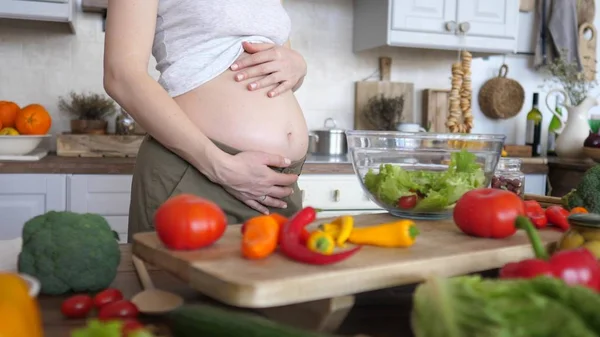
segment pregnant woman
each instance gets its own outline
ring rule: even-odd
[[[307,151],[308,133],[303,114],[293,93],[301,84],[306,72],[304,58],[289,47],[290,20],[279,0],[109,0],[104,59],[104,86],[109,95],[130,114],[149,133],[140,148],[133,176],[129,223],[129,240],[136,232],[153,230],[152,220],[155,210],[171,196],[182,193],[191,193],[214,201],[224,210],[230,223],[239,223],[252,216],[274,212],[290,215],[302,207],[297,182]],[[155,56],[161,79],[157,82],[147,73],[150,56]]]

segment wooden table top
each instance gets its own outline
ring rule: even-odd
[[[134,236],[133,252],[142,259],[172,273],[200,292],[227,304],[239,307],[252,308],[272,307],[353,294],[420,282],[432,274],[451,276],[467,274],[500,267],[506,263],[530,257],[534,254],[525,233],[521,230],[511,238],[501,240],[474,238],[461,233],[451,220],[437,221],[417,221],[421,233],[414,246],[407,248],[387,248],[365,247],[357,254],[345,261],[329,266],[314,266],[295,262],[277,253],[262,261],[249,261],[241,258],[240,247],[241,234],[239,226],[230,226],[222,238],[211,247],[189,252],[167,250],[158,239],[155,233],[141,233]],[[354,217],[356,226],[364,226],[398,220],[388,214],[366,214]],[[550,230],[539,231],[545,243],[557,241],[561,233]],[[322,220],[310,226],[315,227]]]

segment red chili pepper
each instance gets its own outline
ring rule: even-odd
[[[569,230],[570,226],[567,219],[570,214],[567,210],[562,207],[557,205],[554,205],[547,208],[545,212],[547,218],[549,222],[557,227],[563,231]]]
[[[280,249],[283,254],[294,260],[308,264],[323,265],[336,263],[346,259],[358,252],[363,247],[359,246],[352,249],[342,252],[330,255],[326,255],[315,252],[307,248],[305,244],[301,242],[302,230],[316,219],[316,210],[311,207],[305,207],[289,220],[283,227],[283,234],[280,239]]]
[[[524,201],[525,209],[528,219],[529,218],[536,228],[545,228],[548,223],[548,219],[544,210],[538,202],[534,200],[528,200]]]
[[[528,259],[515,263],[507,263],[500,271],[499,278],[531,278],[544,275],[561,279],[570,285],[583,285],[600,292],[600,266],[595,258],[588,249],[582,248],[571,250],[559,251],[550,258],[544,247],[536,230],[530,221],[527,218],[519,216],[516,220],[515,226],[526,231],[533,248],[536,258],[532,259]]]

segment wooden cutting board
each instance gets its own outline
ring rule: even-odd
[[[520,231],[510,239],[498,240],[469,237],[458,230],[452,220],[437,221],[417,221],[421,233],[414,246],[407,248],[389,248],[365,247],[353,257],[337,264],[326,266],[307,265],[290,260],[278,253],[260,261],[249,261],[241,257],[240,246],[241,234],[239,225],[230,226],[222,238],[212,247],[190,252],[176,252],[167,250],[160,242],[155,233],[139,233],[134,236],[133,253],[145,261],[170,272],[200,292],[230,305],[249,308],[265,308],[354,294],[367,291],[420,282],[432,274],[448,276],[461,275],[496,268],[509,262],[531,257],[532,249],[524,232]],[[359,215],[355,217],[355,226],[365,226],[399,220],[386,213]],[[561,233],[549,230],[544,230],[539,233],[546,244],[557,241]],[[311,225],[312,229],[327,219],[323,219]]]
[[[579,51],[586,80],[593,81],[596,77],[596,51],[597,39],[596,35],[597,31],[592,23],[585,22],[579,26]],[[586,30],[590,36],[589,40],[586,36]]]
[[[355,101],[354,128],[357,130],[375,130],[376,128],[365,117],[365,108],[372,97],[378,97],[382,95],[386,97],[393,97],[404,96],[403,122],[413,122],[414,118],[413,110],[414,102],[414,83],[391,82],[391,58],[387,57],[381,57],[379,61],[379,69],[380,81],[362,81],[356,82],[355,89]]]
[[[446,123],[449,113],[449,98],[450,90],[446,89],[424,89],[422,95],[422,124],[424,128],[433,133],[445,133],[449,132]]]

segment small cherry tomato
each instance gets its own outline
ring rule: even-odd
[[[128,334],[141,329],[144,329],[144,325],[139,322],[139,321],[135,319],[130,318],[122,321],[123,325],[121,331],[122,332],[122,336],[127,336]]]
[[[79,295],[75,295],[64,300],[61,305],[61,311],[64,316],[70,318],[83,318],[87,316],[91,310],[93,306],[93,300],[89,295],[81,294]]]
[[[123,299],[123,295],[121,291],[117,289],[112,288],[108,288],[98,293],[94,296],[94,305],[98,308],[99,308],[109,303],[115,302]]]
[[[99,309],[98,316],[99,319],[104,321],[114,319],[136,318],[139,312],[137,306],[131,302],[127,300],[120,300],[113,302],[109,303],[103,306]]]
[[[415,195],[410,195],[408,196],[404,196],[399,198],[398,203],[397,203],[399,208],[404,209],[411,209],[415,207],[417,202],[417,196]]]

